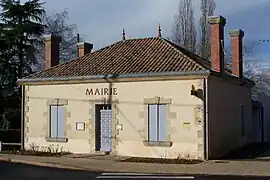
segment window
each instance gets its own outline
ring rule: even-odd
[[[240,108],[241,120],[241,132],[242,136],[245,136],[246,132],[246,125],[244,113],[244,106],[242,105],[240,106],[241,110]]]
[[[161,105],[148,105],[148,141],[166,141],[166,105],[165,105],[159,104]]]
[[[51,105],[50,108],[50,137],[53,138],[64,138],[64,106],[62,105]]]

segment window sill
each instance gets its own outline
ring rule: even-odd
[[[55,138],[51,137],[47,137],[44,139],[48,142],[60,142],[67,143],[68,142],[68,138]]]
[[[171,147],[172,146],[172,142],[168,141],[148,141],[147,140],[143,141],[143,142],[145,146],[158,147]]]

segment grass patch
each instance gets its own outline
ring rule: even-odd
[[[32,144],[31,144],[29,149],[25,150],[20,150],[20,146],[8,146],[8,145],[3,148],[3,151],[0,152],[3,154],[9,154],[20,155],[37,156],[43,156],[48,157],[52,156],[55,157],[59,157],[64,155],[68,155],[72,153],[64,151],[63,152],[63,147],[59,147],[59,145],[52,145],[45,147],[47,146],[40,146],[42,147]]]
[[[55,153],[49,152],[35,151],[27,150],[23,151],[19,150],[7,150],[5,151],[1,151],[2,154],[8,154],[21,155],[36,156],[54,157],[59,157],[65,155],[71,154],[72,153],[66,152],[59,152]]]
[[[136,157],[132,157],[124,160],[118,160],[121,162],[127,162],[144,163],[151,163],[168,164],[198,164],[203,162],[202,160],[198,160],[184,159],[177,158],[173,159],[161,158],[148,158]]]

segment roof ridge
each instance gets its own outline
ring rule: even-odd
[[[143,37],[145,38],[141,37],[143,38],[134,38],[126,39],[123,41],[124,40],[120,40],[112,44],[108,45],[93,52],[93,53],[107,48],[117,44],[120,43],[122,43],[128,41],[138,40],[151,39],[159,39],[156,37]]]
[[[120,40],[114,43],[101,48],[97,50],[83,56],[82,57],[92,54],[97,52],[102,51],[106,49],[114,46],[120,43],[122,43],[128,41],[140,40],[149,39],[159,39],[156,37],[147,37],[145,38],[136,38],[126,39],[123,41],[124,40]],[[77,59],[71,59],[73,60],[68,60],[70,61],[75,60]]]
[[[188,58],[189,61],[194,62],[200,66],[200,68],[207,69],[207,67],[205,67],[195,60],[194,60],[185,53],[178,49],[172,45],[173,43],[176,47],[177,46],[182,49],[189,52],[189,53],[193,53],[191,54],[197,56],[197,57],[203,59],[201,60],[205,60],[209,62],[209,61],[205,59],[190,51],[185,49],[185,48],[182,47],[164,38],[161,38],[163,42],[164,42],[174,49],[175,51],[184,56]],[[171,42],[172,44],[170,44]]]

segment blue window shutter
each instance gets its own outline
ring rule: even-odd
[[[64,123],[65,125],[64,120],[64,106],[58,106],[58,127],[57,125],[58,129],[58,136],[59,138],[63,138],[65,137],[64,134]]]
[[[58,114],[57,110],[57,106],[53,105],[51,105],[50,108],[50,137],[57,137],[57,114]]]
[[[166,126],[167,128],[166,121],[166,116],[167,118],[166,113],[167,115],[166,110],[166,105],[159,105],[159,109],[158,114],[159,112],[158,117],[159,115],[158,120],[159,120],[158,123],[159,123],[158,128],[158,140],[161,141],[166,141],[167,137],[166,139]]]
[[[157,133],[158,128],[157,117],[158,119],[157,115],[158,111],[158,105],[148,105],[148,140],[151,141],[157,141],[158,132]]]

